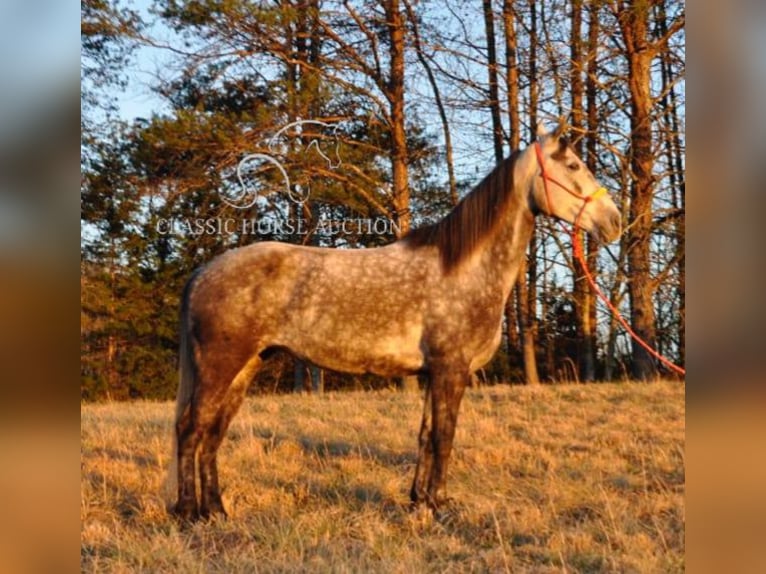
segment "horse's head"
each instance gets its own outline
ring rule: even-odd
[[[591,172],[577,155],[563,134],[563,123],[551,135],[542,126],[538,126],[538,140],[529,150],[536,155],[537,170],[534,180],[532,195],[535,206],[539,211],[571,223],[575,223],[599,240],[605,242],[611,242],[618,238],[621,232],[621,214],[606,190],[597,181]]]

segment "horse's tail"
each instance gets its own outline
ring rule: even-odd
[[[196,385],[197,369],[195,361],[191,329],[192,327],[189,307],[190,303],[190,296],[193,284],[198,272],[195,272],[187,282],[182,294],[179,317],[179,381],[176,400],[176,407],[172,435],[172,449],[168,472],[163,488],[165,501],[171,503],[177,488],[177,468],[178,448],[177,425],[191,405],[193,392]]]
[[[196,366],[194,358],[191,329],[191,320],[189,312],[189,303],[191,288],[196,276],[196,272],[189,280],[184,289],[181,301],[179,323],[179,384],[177,394],[175,420],[176,424],[180,421],[186,410],[190,406],[196,379]]]

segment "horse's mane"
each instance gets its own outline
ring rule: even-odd
[[[410,231],[402,240],[408,247],[437,246],[444,271],[448,273],[455,268],[467,257],[494,231],[495,227],[506,207],[514,186],[513,175],[514,166],[520,152],[515,151],[491,172],[468,194],[462,199],[452,211],[439,221]]]

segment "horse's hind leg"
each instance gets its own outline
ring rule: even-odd
[[[177,447],[178,499],[173,512],[183,520],[191,521],[197,519],[199,515],[196,493],[195,478],[196,474],[195,467],[196,455],[202,435],[201,429],[196,425],[195,418],[193,414],[194,406],[189,404],[176,425]]]
[[[214,514],[226,516],[220,494],[217,465],[217,452],[231,422],[241,405],[249,385],[260,367],[261,359],[256,355],[239,371],[226,391],[214,404],[208,406],[209,413],[201,441],[199,457],[199,468],[201,492],[201,501],[200,514],[204,519]]]

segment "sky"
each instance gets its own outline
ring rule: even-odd
[[[131,121],[138,117],[149,118],[154,113],[162,113],[168,111],[164,101],[152,91],[151,87],[157,75],[171,63],[173,58],[167,50],[146,46],[140,46],[132,55],[129,65],[125,70],[128,81],[125,89],[113,92],[117,101],[119,117],[127,121]],[[151,4],[151,0],[137,0],[130,3],[130,8],[139,12],[142,18],[147,22],[152,22],[156,20],[155,16],[150,15],[148,10]],[[170,43],[179,42],[173,39],[173,32],[162,25],[155,24],[146,32],[153,37],[166,40]]]

